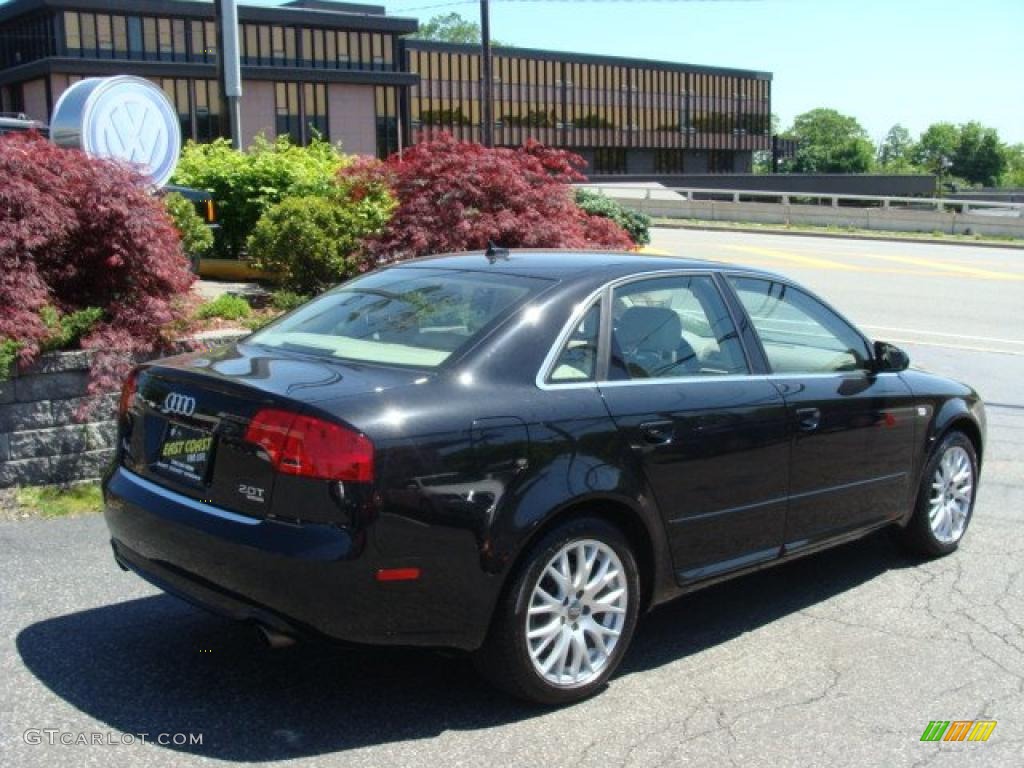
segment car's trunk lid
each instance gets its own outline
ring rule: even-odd
[[[272,515],[274,488],[280,479],[264,452],[245,437],[252,419],[260,410],[270,408],[301,412],[310,404],[408,385],[428,374],[420,371],[322,361],[295,354],[239,343],[211,353],[194,353],[164,360],[146,368],[140,378],[121,460],[126,467],[160,485],[218,507],[258,517]],[[311,490],[327,494],[327,483],[320,481]],[[297,478],[285,478],[292,491]]]

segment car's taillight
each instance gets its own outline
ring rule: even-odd
[[[263,449],[277,471],[286,474],[315,478],[361,482],[371,482],[373,478],[373,464],[374,452],[372,442],[363,435],[332,422],[279,409],[263,409],[256,414],[246,431],[245,440]]]
[[[123,383],[119,402],[118,413],[120,418],[125,417],[129,410],[133,402],[137,389],[138,369],[133,369],[129,374]]]

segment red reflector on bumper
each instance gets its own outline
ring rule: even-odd
[[[377,581],[386,582],[419,580],[421,573],[420,568],[393,568],[391,569],[379,569],[376,574]]]

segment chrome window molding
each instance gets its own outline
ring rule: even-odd
[[[714,280],[715,272],[692,268],[686,269],[644,272],[617,278],[606,283],[594,291],[578,304],[543,360],[535,380],[538,389],[550,391],[630,386],[644,386],[687,383],[741,381],[821,378],[858,375],[889,376],[898,375],[898,372],[884,371],[873,373],[866,369],[812,373],[761,373],[706,375],[691,375],[645,379],[612,380],[599,378],[596,371],[594,378],[583,381],[552,382],[548,380],[556,361],[573,330],[597,301],[605,297],[610,298],[605,303],[606,308],[611,306],[610,296],[616,287],[636,281],[661,277],[688,276],[709,276]],[[870,351],[873,345],[856,325],[815,294],[795,283],[778,275],[740,269],[723,270],[717,273],[727,280],[729,276],[735,276],[765,279],[783,283],[819,302],[855,331],[865,342]],[[599,344],[597,369],[606,355],[604,339]],[[602,313],[602,327],[604,327],[607,310]],[[749,352],[741,341],[750,366]],[[716,288],[721,292],[721,288],[715,280]],[[730,318],[736,326],[736,318]]]

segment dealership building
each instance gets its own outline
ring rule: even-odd
[[[481,139],[480,47],[414,40],[418,20],[386,15],[384,7],[323,0],[295,0],[276,7],[238,5],[242,79],[241,120],[244,137],[289,135],[302,144],[317,134],[341,143],[346,152],[384,156],[439,130],[470,141]],[[764,72],[498,46],[493,51],[494,144],[515,147],[530,139],[582,153],[594,174],[746,173],[751,171],[753,151],[770,150],[771,74]],[[224,134],[216,70],[217,48],[213,4],[183,0],[12,0],[0,6],[0,112],[21,113],[46,122],[63,90],[81,78],[122,74],[143,76],[160,86],[178,111],[183,137],[205,142]]]

